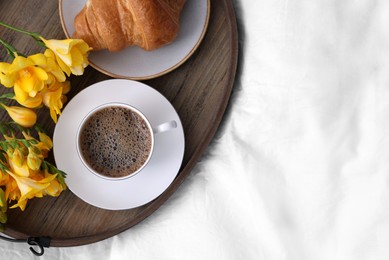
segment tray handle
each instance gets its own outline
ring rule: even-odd
[[[31,245],[31,247],[29,248],[32,253],[37,256],[41,256],[44,254],[44,250],[45,246],[46,248],[50,247],[51,238],[49,237],[29,237],[26,239],[15,239],[3,236],[0,235],[0,239],[10,242],[25,243],[25,242],[30,245]],[[37,246],[39,247],[39,251],[36,251],[32,246]]]

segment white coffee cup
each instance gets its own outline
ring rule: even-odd
[[[101,105],[93,109],[83,118],[77,131],[76,142],[77,151],[80,159],[86,168],[91,172],[97,176],[109,180],[122,180],[133,176],[140,172],[149,162],[153,154],[156,135],[176,128],[178,124],[174,120],[163,123],[153,128],[150,122],[144,114],[136,108],[128,104],[117,102],[109,102]]]

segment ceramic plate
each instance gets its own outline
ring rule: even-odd
[[[66,106],[56,125],[53,138],[54,146],[54,156],[57,167],[67,173],[66,183],[71,191],[77,196],[86,202],[100,208],[115,210],[128,209],[144,205],[159,196],[172,183],[178,172],[182,162],[184,151],[184,135],[182,125],[178,115],[168,100],[156,90],[142,83],[130,80],[120,79],[112,79],[97,83],[85,89],[75,96]],[[90,110],[103,104],[111,102],[118,102],[132,105],[144,113],[153,127],[172,120],[177,121],[177,128],[155,136],[155,143],[154,152],[148,164],[138,174],[123,180],[107,180],[97,176],[89,171],[79,158],[76,148],[76,141],[77,130],[82,120]]]
[[[153,51],[145,51],[139,47],[131,46],[119,52],[111,53],[105,50],[101,51],[92,52],[89,56],[91,66],[103,73],[116,78],[124,78],[137,80],[154,78],[170,72],[182,64],[192,55],[199,45],[204,36],[208,24],[210,13],[210,0],[187,0],[182,11],[180,19],[180,30],[175,40],[170,44]],[[74,31],[74,18],[85,5],[86,0],[59,0],[60,14],[62,26],[67,37],[70,37]]]

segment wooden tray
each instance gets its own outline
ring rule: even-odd
[[[233,86],[237,66],[238,52],[238,41],[236,21],[231,0],[211,0],[211,14],[207,32],[199,48],[190,59],[177,69],[163,76],[144,82],[161,92],[173,105],[181,118],[185,133],[186,143],[185,153],[182,166],[178,175],[174,181],[164,193],[153,201],[141,207],[129,210],[113,211],[100,209],[85,203],[68,190],[64,192],[57,198],[48,197],[30,200],[27,208],[23,213],[18,209],[9,209],[8,214],[9,219],[6,227],[5,234],[18,238],[26,238],[30,236],[50,236],[52,239],[51,246],[76,246],[96,242],[113,236],[131,227],[140,222],[160,207],[177,189],[186,178],[211,141],[224,115]],[[61,26],[58,11],[58,2],[42,0],[16,1],[0,1],[0,20],[13,25],[27,30],[39,32],[47,38],[65,38]],[[0,37],[12,44],[22,53],[29,54],[42,51],[29,37],[0,28]],[[68,96],[70,98],[89,85],[109,78],[89,66],[83,76],[71,78],[72,90]],[[46,108],[39,112],[39,121],[52,136],[54,128]],[[6,54],[5,49],[0,49],[1,60],[5,60]],[[0,120],[8,120],[6,115],[2,112]],[[6,88],[1,88],[1,92],[6,92]]]

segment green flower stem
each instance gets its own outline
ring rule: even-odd
[[[12,126],[12,122],[8,122],[8,123],[1,122],[0,125],[0,133],[4,136],[2,137],[6,138],[6,136],[14,136],[15,131],[13,127]],[[0,139],[0,149],[1,147],[1,142],[2,142]],[[3,109],[4,109],[1,105],[0,107]],[[2,104],[1,102],[0,105]],[[1,148],[0,151],[1,153]]]
[[[0,21],[0,26],[2,26],[20,33],[22,33],[26,35],[31,36],[36,42],[39,46],[46,48],[46,45],[42,42],[41,38],[43,37],[39,34],[34,32],[31,32],[15,27]]]
[[[34,126],[35,131],[38,133],[40,132],[41,133],[47,134],[45,130],[44,130],[42,126],[40,126],[37,122]]]
[[[40,39],[41,35],[37,33],[33,32],[31,32],[18,28],[15,27],[0,21],[0,25],[12,30],[28,35],[34,38],[35,40],[40,41],[41,41]]]
[[[0,141],[0,147],[3,148],[4,151],[6,151],[9,147],[13,149],[17,148],[22,144],[27,148],[37,144],[38,142],[38,141],[33,139],[29,140],[24,139],[12,138],[14,139],[4,140]]]

